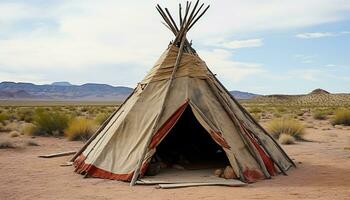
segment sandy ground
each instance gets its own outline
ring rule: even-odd
[[[37,155],[62,151],[76,150],[83,144],[79,142],[68,142],[64,139],[48,138],[39,137],[32,139],[30,137],[22,136],[10,139],[14,141],[25,141],[30,139],[36,142],[41,146],[26,146],[18,142],[19,148],[15,149],[0,149],[0,200],[15,199],[92,199],[96,200],[105,199],[194,199],[286,199],[350,199],[350,150],[344,147],[350,147],[350,128],[332,128],[327,121],[312,122],[316,128],[308,128],[306,138],[314,142],[299,142],[294,145],[282,146],[297,164],[298,168],[290,170],[287,176],[279,175],[270,180],[261,181],[244,187],[226,187],[210,186],[175,189],[157,189],[152,186],[141,186],[131,187],[126,183],[114,181],[90,178],[85,178],[73,172],[73,167],[59,167],[64,162],[70,157],[65,157],[46,159],[38,158]],[[0,133],[0,139],[8,138],[8,133]]]

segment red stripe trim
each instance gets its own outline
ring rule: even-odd
[[[155,134],[152,138],[151,143],[150,143],[148,148],[151,149],[155,148],[166,135],[169,131],[174,125],[178,120],[188,105],[189,101],[187,100],[184,104],[179,107],[172,115],[161,127]]]
[[[231,148],[222,136],[221,133],[216,132],[212,130],[209,133],[214,141],[220,145],[222,147],[227,148],[225,149],[229,149]]]
[[[87,173],[89,176],[108,179],[125,181],[129,181],[132,179],[134,171],[131,172],[126,174],[116,174],[99,168],[91,164],[84,163],[86,158],[82,153],[74,162],[73,165],[76,167],[75,172],[82,174],[83,173]],[[165,136],[174,125],[180,117],[186,108],[188,104],[188,99],[184,104],[179,107],[172,115],[161,127],[153,137],[149,146],[149,149],[155,148],[159,143]],[[149,162],[149,160],[145,160],[142,166],[140,172],[142,177],[144,175],[147,169]]]
[[[116,174],[99,168],[91,164],[89,164],[85,163],[85,159],[86,157],[81,154],[74,162],[73,165],[76,167],[75,172],[79,173],[80,174],[87,173],[89,176],[94,177],[107,179],[125,181],[129,181],[132,179],[134,171],[126,174]],[[141,168],[141,174],[143,175],[145,172],[147,168],[148,164],[146,164],[144,163]]]
[[[257,181],[258,180],[264,179],[264,175],[259,171],[255,170],[251,170],[247,169],[243,171],[243,175],[248,183],[253,183]]]
[[[272,176],[276,175],[276,171],[273,163],[270,158],[262,148],[257,142],[255,138],[254,139],[250,131],[243,125],[243,127],[248,136],[250,140],[254,145],[257,150],[258,150],[259,154],[263,161],[265,166],[267,169],[270,175]]]

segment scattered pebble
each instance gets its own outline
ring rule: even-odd
[[[224,171],[224,178],[227,179],[233,179],[237,178],[237,177],[231,166],[227,166]]]

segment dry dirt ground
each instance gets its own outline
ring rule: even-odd
[[[350,128],[333,128],[325,121],[313,122],[315,128],[307,128],[306,138],[313,142],[299,142],[294,145],[282,145],[288,154],[294,159],[298,167],[289,171],[287,176],[279,175],[270,180],[261,181],[244,187],[224,187],[212,186],[175,189],[157,189],[152,186],[141,186],[131,187],[126,183],[114,181],[90,178],[85,179],[80,175],[73,173],[73,167],[59,167],[64,162],[70,157],[63,157],[47,159],[37,158],[38,155],[62,151],[76,150],[83,144],[79,142],[69,142],[64,139],[38,137],[33,140],[41,146],[27,146],[20,143],[32,138],[24,136],[9,139],[17,142],[18,149],[0,149],[0,200],[15,199],[91,199],[97,200],[104,199],[190,199],[282,199],[286,200],[293,199],[350,199],[350,143]],[[0,133],[0,139],[8,138],[8,133]]]

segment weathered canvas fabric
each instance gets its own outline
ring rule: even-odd
[[[267,134],[224,88],[209,70],[204,61],[196,55],[184,53],[179,66],[176,71],[175,78],[169,87],[170,80],[179,48],[171,44],[143,80],[138,84],[133,93],[114,115],[105,127],[74,162],[77,172],[89,174],[89,176],[119,180],[130,181],[140,161],[141,161],[141,176],[143,175],[151,158],[156,151],[156,147],[163,140],[187,107],[191,108],[196,118],[207,131],[215,142],[223,148],[235,172],[242,181],[251,182],[261,179],[268,178],[282,171],[286,171],[294,164],[272,137]],[[164,107],[164,111],[160,117],[159,112]],[[170,87],[168,97],[166,90]]]

